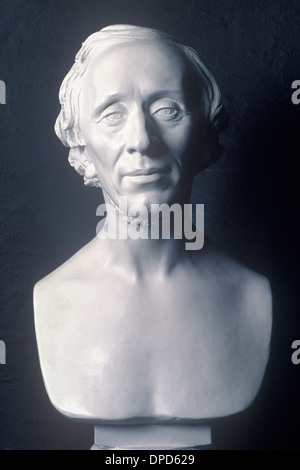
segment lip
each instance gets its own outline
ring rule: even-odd
[[[149,184],[158,182],[168,173],[168,169],[166,168],[149,168],[145,169],[139,169],[132,171],[125,176],[129,177],[132,183],[141,184]]]
[[[131,172],[126,175],[127,176],[131,176],[135,177],[136,176],[149,176],[157,174],[160,175],[167,173],[167,169],[165,168],[158,168],[152,167],[154,168],[142,169],[138,169]]]

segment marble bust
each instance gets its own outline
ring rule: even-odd
[[[34,290],[35,325],[41,366],[47,392],[54,407],[67,417],[95,424],[96,449],[156,449],[189,448],[211,444],[210,420],[242,411],[250,405],[259,391],[268,359],[272,321],[271,291],[268,280],[228,257],[207,240],[201,250],[185,250],[184,239],[173,236],[168,237],[128,239],[97,236],[60,267],[37,283]],[[129,204],[140,204],[147,208],[156,204],[188,204],[193,177],[220,157],[218,138],[224,113],[220,91],[215,80],[193,49],[177,43],[160,31],[129,25],[108,26],[89,37],[76,56],[75,63],[63,81],[60,92],[61,111],[54,129],[64,145],[70,148],[69,163],[83,176],[85,184],[102,189],[105,201],[112,209],[107,211],[102,230],[119,210],[119,198],[126,196]],[[129,226],[134,220],[123,213],[117,224]],[[148,231],[149,225],[138,219],[142,231]]]

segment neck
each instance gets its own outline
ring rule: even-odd
[[[119,205],[115,204],[107,194],[105,194],[106,208],[106,218],[102,220],[96,234],[99,239],[105,240],[105,250],[109,264],[115,267],[122,265],[127,274],[142,279],[149,276],[169,273],[185,255],[185,240],[183,226],[184,220],[181,205],[177,204],[178,217],[170,217],[170,212],[167,205],[164,211],[153,211],[141,205],[135,207],[135,212],[128,210],[124,198]]]

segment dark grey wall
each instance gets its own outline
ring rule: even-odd
[[[88,448],[92,441],[92,427],[70,422],[56,412],[49,403],[41,378],[35,341],[32,306],[32,289],[35,282],[60,264],[94,236],[96,223],[95,211],[101,197],[96,190],[84,188],[80,178],[67,164],[67,151],[56,138],[52,129],[59,107],[57,96],[60,84],[83,40],[90,34],[109,24],[130,23],[159,28],[171,33],[178,40],[197,49],[221,86],[231,118],[228,130],[222,139],[225,150],[222,160],[196,178],[192,201],[206,204],[206,233],[232,254],[270,278],[273,287],[275,316],[271,360],[261,393],[249,411],[215,424],[215,438],[218,448],[300,448],[299,368],[291,363],[291,342],[300,338],[298,275],[299,258],[297,222],[299,177],[298,173],[300,108],[291,103],[291,82],[300,78],[299,45],[300,2],[296,0],[131,0],[1,0],[0,5],[0,77],[7,85],[7,105],[0,105],[1,184],[0,193],[1,214],[0,337],[7,344],[7,365],[0,365],[0,449],[67,449]]]

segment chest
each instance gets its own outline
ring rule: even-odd
[[[98,287],[89,285],[88,290],[76,289],[62,304],[58,314],[53,317],[53,339],[57,353],[66,356],[76,358],[76,363],[84,365],[87,371],[92,370],[108,378],[112,373],[120,377],[124,374],[134,374],[136,370],[144,381],[153,369],[157,378],[159,373],[167,375],[169,369],[182,374],[190,367],[197,369],[203,369],[207,363],[211,363],[221,350],[223,359],[237,346],[236,341],[241,341],[241,335],[246,339],[247,324],[240,321],[241,314],[238,300],[230,298],[225,301],[217,296],[208,296],[204,288],[189,286],[173,288],[166,286],[161,291],[144,289],[126,289],[120,285],[102,289],[100,293]]]
[[[257,355],[251,329],[241,310],[238,296],[227,297],[226,302],[220,289],[218,295],[208,295],[209,285],[197,286],[192,284],[165,286],[159,290],[139,289],[131,290],[121,285],[103,285],[99,293],[99,286],[91,283],[85,288],[82,283],[60,299],[52,315],[48,315],[47,335],[40,337],[40,348],[45,381],[53,401],[59,404],[59,409],[65,409],[69,414],[107,420],[149,417],[154,420],[158,417],[190,419],[205,417],[220,413],[220,402],[224,409],[232,407],[233,402],[237,403],[236,385],[239,381],[239,394],[245,399],[249,370],[249,361],[254,360]]]

